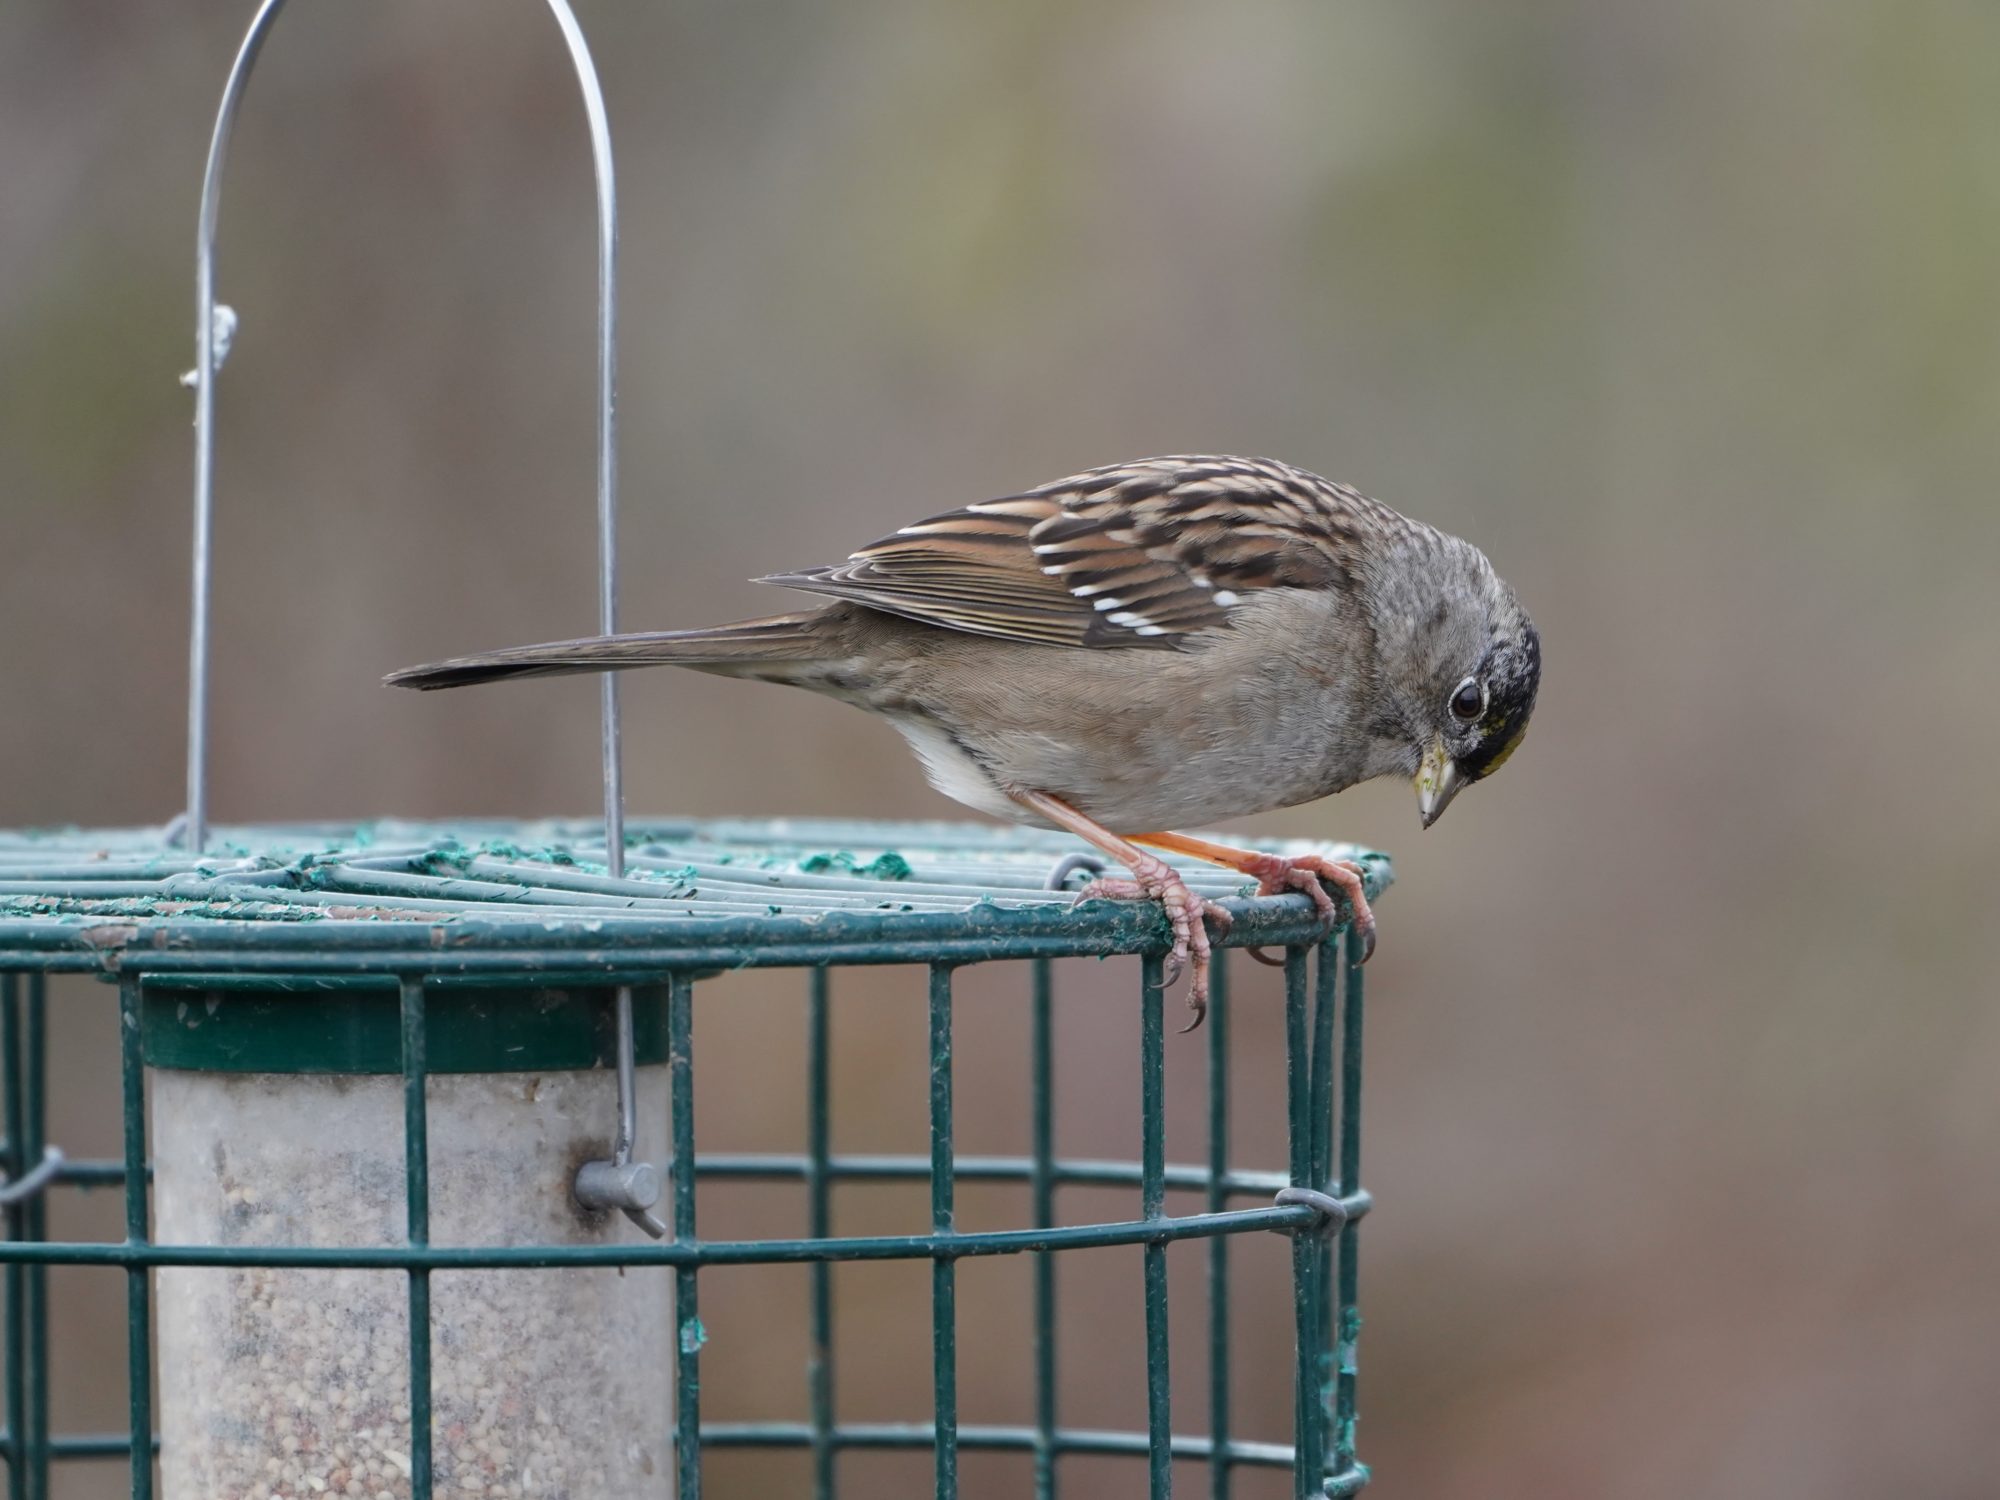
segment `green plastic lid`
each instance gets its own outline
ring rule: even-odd
[[[193,1071],[294,1074],[397,1074],[401,1072],[401,1001],[396,988],[305,983],[266,989],[205,988],[196,980],[170,986],[146,985],[142,1013],[144,1060],[151,1067]],[[425,1003],[429,1073],[497,1073],[575,1071],[615,1065],[615,989],[507,989],[440,987],[429,990]],[[665,992],[655,988],[634,990],[635,1061],[641,1065],[662,1063],[666,1056]]]

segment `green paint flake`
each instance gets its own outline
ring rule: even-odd
[[[798,861],[798,870],[810,874],[847,873],[874,880],[899,881],[911,878],[912,869],[907,860],[896,851],[885,851],[864,866],[852,852],[843,850],[809,854]]]
[[[699,1351],[709,1339],[705,1327],[698,1316],[688,1320],[681,1325],[679,1339],[680,1351],[685,1354],[693,1354]]]
[[[461,846],[453,845],[430,850],[419,856],[413,862],[418,872],[435,873],[445,870],[454,870],[462,874],[467,871],[475,853]]]
[[[1337,1445],[1341,1452],[1351,1454],[1356,1447],[1358,1416],[1349,1416],[1338,1423]],[[1365,1465],[1356,1464],[1355,1468],[1364,1474],[1368,1472]]]

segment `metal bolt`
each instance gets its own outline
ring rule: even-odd
[[[660,1174],[651,1163],[636,1161],[622,1164],[601,1160],[584,1163],[578,1170],[573,1189],[575,1198],[585,1206],[598,1209],[647,1210],[659,1201],[661,1190]]]

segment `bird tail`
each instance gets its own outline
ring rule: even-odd
[[[811,612],[758,619],[701,629],[602,636],[509,648],[399,670],[384,677],[387,684],[426,692],[519,677],[599,672],[666,664],[737,676],[785,679],[824,650],[807,623],[814,617]]]

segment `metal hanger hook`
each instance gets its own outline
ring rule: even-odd
[[[212,583],[215,380],[238,318],[215,301],[215,253],[223,173],[249,76],[287,0],[262,0],[234,59],[217,113],[204,172],[196,244],[196,364],[185,380],[195,391],[194,505],[189,656],[187,802],[177,827],[178,841],[194,855],[204,853],[210,833],[207,797],[207,734]],[[608,636],[618,629],[616,390],[617,224],[615,181],[608,115],[600,82],[585,38],[568,0],[547,0],[571,59],[587,118],[595,179],[598,235],[597,418],[598,628]],[[617,990],[619,1120],[615,1160],[579,1170],[575,1191],[584,1202],[590,1167],[608,1164],[617,1180],[599,1206],[620,1208],[655,1237],[666,1229],[641,1200],[648,1175],[657,1199],[657,1172],[632,1158],[635,1115],[631,990]],[[601,677],[601,745],[606,865],[614,879],[624,874],[624,830],[619,685],[615,673]],[[601,1172],[589,1177],[590,1188],[606,1189],[612,1178]]]

